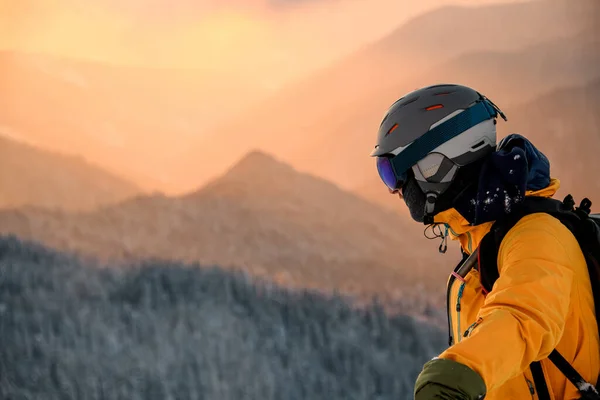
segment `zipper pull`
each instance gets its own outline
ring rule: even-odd
[[[532,383],[529,379],[526,378],[527,383],[529,388],[529,391],[532,396],[533,397],[535,393],[535,391],[534,387]]]
[[[481,317],[479,317],[474,323],[470,325],[463,335],[464,338],[468,337],[477,326],[482,322],[483,318]]]

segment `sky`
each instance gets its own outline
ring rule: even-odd
[[[476,6],[499,2],[511,2],[516,0],[413,0],[207,0],[203,1],[183,0],[0,0],[0,48],[33,52],[41,52],[113,63],[163,67],[192,68],[235,72],[242,71],[253,79],[259,79],[267,87],[278,88],[288,81],[331,63],[356,49],[385,35],[416,15],[444,5],[453,4]]]

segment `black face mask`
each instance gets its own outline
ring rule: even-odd
[[[451,186],[437,198],[434,209],[434,214],[440,213],[454,207],[458,203],[466,196],[476,193],[477,189],[479,172],[486,157],[476,162],[467,166],[460,168]],[[426,196],[418,184],[411,169],[410,170],[405,184],[402,189],[402,195],[412,217],[416,222],[423,223],[425,211]]]
[[[410,174],[406,182],[402,188],[402,193],[403,199],[407,206],[409,210],[411,216],[416,222],[423,223],[424,219],[424,215],[426,199],[425,195],[419,186],[413,174]]]

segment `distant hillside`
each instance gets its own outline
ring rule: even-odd
[[[15,207],[29,205],[75,211],[91,210],[99,206],[120,201],[140,193],[140,189],[136,185],[88,163],[83,158],[58,154],[28,145],[3,137],[0,129],[0,208]]]
[[[506,104],[531,100],[549,90],[566,86],[583,84],[600,77],[600,37],[595,26],[583,26],[577,34],[549,40],[509,52],[503,52],[495,49],[465,53],[445,63],[431,67],[428,71],[417,79],[418,87],[423,86],[423,82],[429,82],[435,76],[439,82],[462,82],[475,86],[483,93],[487,93],[498,104]],[[405,85],[405,81],[399,77],[398,87]]]
[[[241,112],[245,107],[261,98],[263,91],[258,84],[230,73],[197,69],[172,69],[148,68],[109,64],[37,54],[5,51],[0,54],[0,127],[12,130],[29,141],[58,151],[81,155],[96,163],[110,168],[148,188],[163,190],[170,177],[168,165],[187,147],[196,142],[219,121],[233,113]],[[230,100],[234,90],[235,101]]]
[[[345,188],[353,188],[371,175],[368,154],[372,148],[377,127],[387,107],[405,93],[419,87],[444,82],[468,84],[486,93],[500,105],[508,101],[532,99],[550,88],[566,84],[579,84],[600,74],[596,67],[600,61],[600,45],[594,32],[595,26],[590,16],[596,0],[557,0],[504,4],[475,8],[450,7],[429,13],[408,23],[394,33],[317,74],[282,89],[276,96],[235,118],[225,121],[197,146],[188,148],[179,158],[178,178],[190,182],[197,182],[211,177],[219,168],[223,170],[251,148],[259,148],[276,155],[303,170],[339,183]],[[198,165],[198,159],[211,167],[190,169],[189,165]],[[213,149],[224,149],[224,154]]]
[[[379,294],[389,305],[410,298],[417,312],[429,303],[442,307],[447,276],[457,260],[458,254],[439,255],[438,244],[424,239],[423,226],[395,213],[372,204],[321,179],[300,173],[264,153],[253,152],[243,159],[225,175],[198,191],[176,198],[160,196],[140,196],[117,205],[104,207],[96,212],[76,215],[31,209],[0,212],[0,231],[39,241],[56,248],[117,260],[148,258],[175,259],[243,268],[259,276],[268,276],[285,285],[357,294],[363,298]]]
[[[388,317],[377,306],[361,311],[351,308],[342,298],[321,296],[307,292],[291,292],[261,282],[253,283],[242,276],[218,269],[197,268],[172,262],[147,263],[124,270],[95,268],[76,259],[11,237],[0,237],[0,313],[2,317],[0,371],[4,384],[0,385],[0,398],[162,400],[167,398],[237,400],[242,398],[271,400],[302,399],[413,399],[413,384],[423,364],[445,347],[445,335],[438,329],[405,316]]]
[[[413,19],[371,46],[364,49],[362,57],[383,55],[391,58],[394,67],[407,62],[420,67],[439,63],[465,53],[484,51],[510,52],[552,40],[576,35],[583,27],[593,27],[597,22],[597,0],[526,0],[521,2],[492,4],[478,7],[475,2],[470,7],[445,6]],[[394,72],[390,64],[387,71]]]
[[[413,80],[410,87],[400,74],[386,92],[382,92],[377,96],[367,97],[345,109],[341,108],[333,115],[321,119],[306,131],[306,136],[313,135],[311,140],[299,134],[290,136],[298,138],[294,151],[279,155],[304,171],[345,183],[345,187],[353,188],[362,180],[378,178],[373,161],[368,155],[375,144],[376,134],[383,114],[390,105],[404,94],[416,88],[438,83],[457,83],[472,87],[489,97],[504,110],[510,105],[534,99],[557,87],[581,85],[600,77],[600,37],[583,34],[575,37],[539,44],[525,50],[511,53],[482,52],[465,55],[445,64],[433,67]]]

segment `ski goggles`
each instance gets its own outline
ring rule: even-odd
[[[400,174],[396,173],[390,158],[385,156],[381,156],[376,158],[377,169],[380,177],[386,186],[392,191],[401,190],[407,179],[407,171]]]

